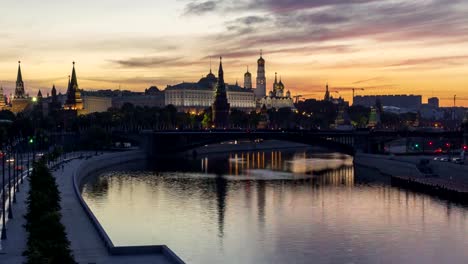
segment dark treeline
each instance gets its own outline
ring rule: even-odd
[[[60,194],[55,179],[49,170],[44,160],[35,163],[33,171],[29,177],[30,185],[27,201],[27,213],[25,216],[26,222],[25,227],[28,236],[27,247],[23,255],[26,256],[26,263],[31,264],[41,263],[56,264],[63,264],[76,263],[70,249],[70,243],[67,238],[65,228],[61,222],[61,217]]]

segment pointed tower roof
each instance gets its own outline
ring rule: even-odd
[[[275,82],[273,83],[277,84],[278,83],[277,78],[277,72],[275,72]]]
[[[56,89],[55,84],[54,84],[51,90],[51,95],[54,96],[58,93],[57,92]]]
[[[38,100],[39,99],[43,97],[40,89],[39,90],[37,96]]]
[[[224,84],[224,73],[222,63],[222,57],[220,57],[220,62],[218,76],[218,83],[220,84]]]
[[[17,83],[23,83],[21,68],[21,61],[18,61],[18,68],[17,79]]]
[[[71,78],[71,82],[70,84],[72,88],[77,89],[78,87],[77,79],[76,75],[75,66],[75,62],[73,62],[73,66]]]

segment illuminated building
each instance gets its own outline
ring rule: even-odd
[[[252,89],[252,75],[249,71],[247,66],[247,71],[244,75],[244,88],[247,89]]]
[[[213,103],[215,99],[215,88],[218,80],[211,70],[206,77],[201,78],[197,83],[190,83],[186,82],[171,86],[168,86],[164,91],[165,105],[172,105],[176,107],[178,111],[198,113],[210,107]],[[249,89],[243,88],[237,85],[231,85],[225,84],[227,98],[231,108],[233,108],[245,111],[253,111],[256,107],[255,97],[253,89]]]
[[[257,70],[257,74],[256,85],[255,94],[257,98],[262,98],[266,96],[266,85],[265,66],[265,61],[262,56],[262,52],[261,51],[260,56],[260,57],[257,62],[257,66],[258,66]]]
[[[285,108],[295,109],[294,103],[290,93],[288,90],[285,95],[285,92],[284,94],[285,86],[280,78],[280,80],[278,83],[277,79],[277,75],[275,72],[275,81],[273,85],[272,91],[270,91],[268,96],[264,96],[264,97],[260,99],[260,105],[261,107],[265,107],[268,109],[272,109],[272,108],[276,109]]]
[[[83,96],[83,114],[89,114],[99,112],[104,112],[108,111],[108,109],[112,107],[112,98],[108,97],[88,96]]]
[[[3,110],[6,106],[6,101],[4,95],[3,87],[1,85],[0,87],[0,110]]]

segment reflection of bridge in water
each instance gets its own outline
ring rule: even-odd
[[[351,157],[335,153],[327,154],[316,154],[307,156],[306,152],[295,153],[292,159],[285,158],[286,155],[280,151],[259,151],[257,152],[235,153],[229,154],[227,164],[228,174],[232,179],[255,180],[304,180],[311,181],[315,184],[324,185],[332,185],[336,186],[341,185],[351,186],[354,185],[354,173],[353,160]],[[210,159],[206,157],[201,160],[201,171],[205,173],[210,173]],[[264,171],[267,174],[272,171],[274,176],[268,177],[262,177]],[[275,176],[275,171],[279,176]],[[219,164],[220,160],[215,163]]]

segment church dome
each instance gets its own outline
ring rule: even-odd
[[[280,81],[278,85],[278,88],[282,90],[284,90],[285,87],[281,80]]]
[[[265,61],[261,56],[258,60],[258,64],[264,64],[265,62]]]
[[[287,98],[291,97],[291,94],[289,90],[286,92],[286,97],[289,97]]]
[[[269,94],[270,97],[273,97],[274,96],[273,91],[270,91]]]
[[[250,77],[253,75],[251,73],[247,71],[244,75],[246,77]]]
[[[216,77],[211,71],[210,69],[210,73],[205,77],[209,80],[215,80],[216,78]]]

